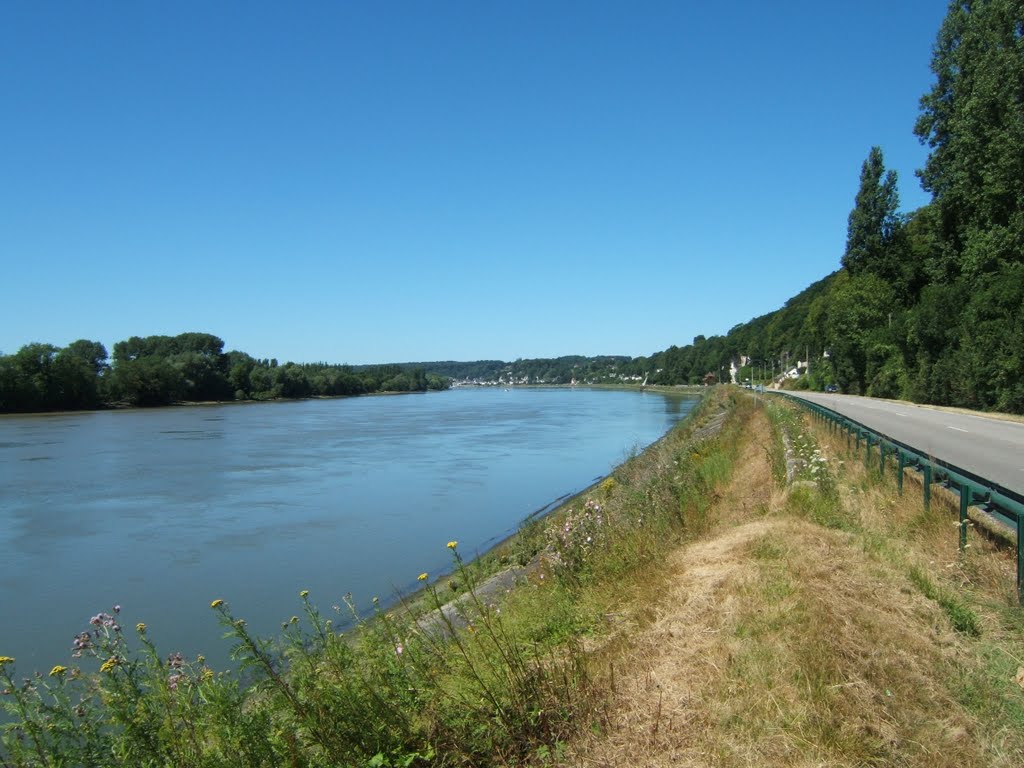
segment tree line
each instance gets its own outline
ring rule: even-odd
[[[495,360],[484,360],[468,362],[446,361],[400,364],[404,367],[419,366],[430,372],[459,382],[549,384],[553,385],[568,384],[574,381],[604,381],[631,367],[634,358],[627,356],[591,356],[568,355],[555,358],[540,358],[520,359],[510,362]]]
[[[63,348],[43,343],[27,344],[12,355],[0,355],[0,412],[34,412],[58,410],[93,409],[109,405],[158,406],[181,402],[259,400],[369,394],[377,392],[418,392],[449,387],[447,378],[425,372],[421,367],[405,368],[396,365],[366,366],[356,370],[347,365],[279,363],[276,359],[256,359],[242,351],[223,352],[224,341],[209,333],[185,333],[174,336],[133,337],[115,344],[111,358],[102,342],[78,340]]]

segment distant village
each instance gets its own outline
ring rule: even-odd
[[[638,384],[642,386],[646,383],[647,376],[621,374],[594,376],[578,379],[573,377],[567,382],[556,376],[552,381],[545,377],[509,374],[500,374],[497,378],[467,378],[451,381],[451,387],[469,386],[488,387],[530,386],[568,386],[620,383]]]
[[[567,376],[560,374],[552,376],[534,375],[518,372],[513,369],[507,369],[499,373],[481,377],[466,377],[451,380],[451,387],[569,386],[606,384],[624,384],[646,386],[650,377],[662,373],[661,367],[642,375],[634,373],[616,373],[614,368],[606,371]],[[786,379],[795,380],[809,371],[809,361],[804,360],[794,362],[778,371],[765,369],[758,378],[761,382],[771,377],[772,386],[778,388]],[[728,372],[728,382],[739,385],[751,384],[750,378],[741,381],[741,370],[759,363],[748,356],[742,355],[730,361]],[[704,377],[704,385],[719,383],[719,375],[711,371]]]

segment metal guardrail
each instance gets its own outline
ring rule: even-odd
[[[899,495],[903,492],[904,470],[908,467],[922,474],[924,509],[930,509],[932,484],[938,484],[959,495],[959,544],[961,551],[967,546],[968,508],[976,507],[1016,532],[1016,553],[1017,557],[1016,580],[1018,599],[1024,605],[1024,497],[965,470],[925,454],[912,447],[816,403],[786,394],[787,399],[798,403],[809,410],[833,429],[846,431],[848,448],[852,439],[859,451],[863,439],[865,466],[872,464],[873,448],[877,447],[879,471],[884,475],[887,458],[895,458],[898,467],[897,480]]]

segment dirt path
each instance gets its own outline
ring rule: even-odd
[[[655,619],[630,635],[628,648],[611,653],[613,674],[601,730],[570,746],[563,764],[578,766],[765,766],[878,765],[967,766],[988,764],[969,739],[972,723],[936,679],[957,652],[957,639],[943,623],[934,604],[913,593],[868,557],[852,535],[815,525],[785,513],[785,491],[773,483],[769,462],[770,428],[763,413],[756,413],[749,426],[748,438],[732,479],[715,510],[717,525],[706,538],[677,550],[666,562],[668,588],[656,606]]]

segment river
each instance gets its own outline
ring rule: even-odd
[[[462,388],[440,393],[272,403],[0,417],[0,655],[15,656],[20,673],[68,662],[72,636],[86,628],[90,616],[120,604],[126,628],[144,621],[161,652],[203,653],[219,667],[227,664],[227,646],[208,603],[221,597],[259,633],[272,633],[299,608],[300,589],[327,611],[348,591],[363,608],[378,594],[384,602],[416,584],[417,573],[442,571],[451,564],[446,542],[457,538],[466,557],[485,550],[515,530],[526,517],[564,495],[584,489],[635,451],[655,441],[692,408],[696,400],[674,394],[559,388]]]

